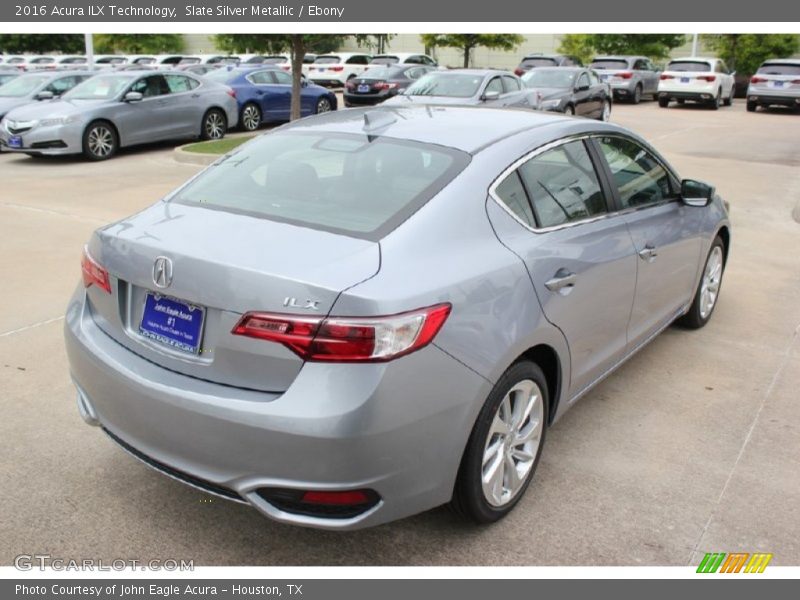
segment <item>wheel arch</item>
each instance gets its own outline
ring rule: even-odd
[[[715,237],[720,237],[723,242],[723,254],[724,264],[727,264],[728,257],[730,246],[730,231],[728,225],[722,225],[717,232]]]
[[[98,117],[90,120],[85,126],[82,135],[82,139],[86,134],[86,133],[91,126],[97,123],[104,123],[109,125],[114,131],[117,137],[118,145],[121,149],[125,144],[125,141],[122,136],[120,131],[116,124],[110,118],[104,117]]]
[[[527,349],[513,363],[523,360],[529,360],[537,364],[543,371],[548,388],[548,425],[552,423],[557,411],[562,390],[563,373],[562,362],[555,348],[547,344],[541,343]]]

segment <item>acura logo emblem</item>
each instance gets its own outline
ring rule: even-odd
[[[160,256],[155,259],[152,276],[154,284],[159,288],[165,288],[169,287],[172,281],[173,273],[173,267],[172,262],[168,257]]]

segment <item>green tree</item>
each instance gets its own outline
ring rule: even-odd
[[[376,54],[381,54],[385,53],[389,45],[389,42],[396,36],[393,34],[384,34],[355,34],[354,37],[359,47],[364,47],[370,51],[374,50]]]
[[[286,53],[290,54],[292,69],[292,88],[290,117],[293,120],[301,117],[300,96],[301,95],[303,59],[306,53],[314,53],[323,54],[331,52],[339,48],[348,36],[344,35],[314,34],[218,34],[214,39],[216,47],[223,51],[231,53],[254,52],[273,54]]]
[[[58,52],[66,54],[82,53],[85,47],[84,36],[80,34],[1,34],[0,39],[0,53],[17,54],[39,52]]]
[[[558,48],[558,52],[576,57],[586,64],[591,60],[594,54],[594,49],[590,42],[591,35],[585,34],[567,34],[562,37]]]
[[[800,50],[800,35],[794,34],[709,34],[702,36],[703,45],[725,61],[729,67],[743,74],[750,75],[754,73],[765,59],[790,57]]]
[[[525,39],[522,35],[516,34],[421,34],[421,40],[426,48],[445,47],[459,48],[463,55],[463,64],[465,68],[469,67],[471,51],[477,47],[485,47],[491,49],[510,51],[515,50]]]
[[[182,52],[184,45],[183,36],[179,34],[94,34],[94,46],[97,53],[155,54],[164,53],[173,53]]]
[[[558,51],[565,52],[571,51],[587,62],[595,54],[624,55],[643,55],[655,59],[663,59],[668,57],[671,50],[684,44],[686,39],[685,34],[570,34],[563,37]]]

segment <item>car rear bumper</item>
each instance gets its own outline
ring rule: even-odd
[[[314,83],[324,86],[335,87],[339,87],[344,85],[344,76],[336,77],[338,76],[332,76],[318,75],[310,74],[308,78]]]
[[[491,384],[433,345],[389,363],[362,365],[328,365],[308,362],[288,390],[282,394],[260,392],[212,383],[169,371],[129,351],[102,332],[94,322],[84,289],[80,286],[68,308],[65,325],[66,346],[72,378],[78,390],[79,409],[86,422],[100,426],[129,453],[171,477],[221,496],[249,504],[269,517],[282,522],[327,529],[357,529],[409,516],[449,501],[462,453],[476,416]],[[264,488],[298,490],[375,490],[381,500],[356,517],[336,518],[285,511],[258,495]]]
[[[388,94],[373,94],[369,95],[351,94],[344,94],[343,98],[345,106],[370,106],[378,104],[393,96]]]
[[[667,98],[675,100],[687,100],[701,102],[713,102],[716,97],[716,90],[690,91],[658,90],[657,98]]]
[[[750,102],[755,102],[764,105],[779,105],[800,108],[800,94],[782,94],[771,91],[761,92],[757,90],[748,90],[746,98]]]

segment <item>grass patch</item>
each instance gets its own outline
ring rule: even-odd
[[[190,144],[183,147],[184,151],[202,154],[224,154],[232,150],[256,136],[251,135],[247,136],[227,137],[223,139],[202,142]]]

